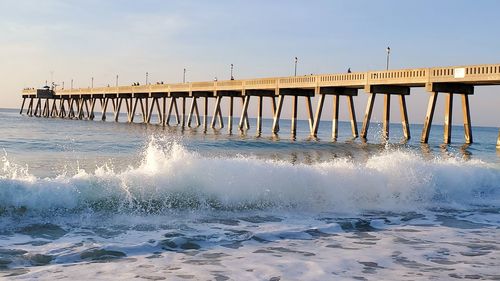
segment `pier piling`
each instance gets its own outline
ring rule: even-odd
[[[231,96],[229,98],[229,106],[228,123],[228,133],[231,134],[232,134],[233,117],[234,109],[234,98],[235,97]]]
[[[285,88],[279,90],[279,98],[278,103],[275,114],[274,113],[273,130],[272,128],[273,133],[277,133],[279,130],[279,122],[281,114],[282,107],[285,96],[290,96],[293,98],[292,103],[291,134],[293,138],[296,135],[297,125],[298,97],[305,97],[308,114],[309,128],[311,135],[312,133],[314,118],[311,104],[310,97],[314,96],[315,90],[307,88],[308,89],[300,88]]]
[[[208,114],[209,100],[208,96],[205,96],[204,99],[204,103],[203,120],[203,130],[205,131],[207,130],[208,120]]]
[[[278,101],[275,113],[274,112],[272,131],[275,135],[276,134],[279,132],[279,122],[281,114],[283,103],[283,95],[281,95],[278,97]]]
[[[445,101],[445,106],[444,127],[444,143],[448,145],[451,141],[452,122],[453,102],[453,93],[448,93],[446,98]]]
[[[20,111],[20,114],[24,113],[23,112],[24,107],[26,99],[27,98],[23,96],[23,99]]]
[[[262,131],[262,119],[263,101],[263,96],[258,96],[258,105],[257,122],[256,131],[257,135],[261,135]]]
[[[445,110],[444,127],[443,140],[445,144],[451,143],[452,118],[453,108],[453,95],[458,94],[462,95],[462,105],[464,128],[464,135],[465,141],[468,145],[473,142],[470,113],[469,100],[468,96],[474,94],[474,86],[458,83],[429,83],[426,87],[431,94],[429,101],[426,117],[425,117],[423,130],[421,140],[422,144],[428,142],[431,125],[437,99],[439,93],[447,93],[445,104]]]
[[[257,97],[257,114],[256,131],[256,135],[259,136],[261,135],[262,131],[263,114],[264,100],[265,97],[269,97],[272,102],[272,111],[274,116],[276,109],[275,94],[275,90],[246,90],[245,96],[243,100],[242,111],[240,120],[239,125],[240,130],[246,129],[246,130],[250,129],[248,118],[248,107],[250,103],[252,97]]]
[[[389,139],[390,121],[390,113],[391,95],[400,96],[400,107],[402,118],[402,123],[404,134],[405,139],[410,139],[410,133],[408,123],[406,104],[404,96],[409,95],[410,93],[410,88],[406,86],[373,85],[365,87],[365,91],[370,94],[367,104],[361,135],[362,138],[366,138],[373,109],[376,94],[384,94],[383,122],[383,126],[382,135],[383,139],[387,140]]]
[[[355,139],[358,135],[358,132],[354,106],[353,97],[358,95],[358,90],[353,88],[333,87],[322,87],[319,92],[319,97],[313,124],[312,129],[312,135],[316,137],[318,132],[325,99],[327,95],[331,95],[333,97],[332,118],[332,139],[336,140],[338,136],[338,128],[340,100],[340,96],[345,96],[347,99],[347,105],[349,110],[351,127],[352,135]]]
[[[211,128],[215,128],[216,124],[216,118],[219,118],[219,122],[220,128],[221,130],[224,126],[224,124],[221,115],[221,110],[220,105],[222,97],[223,96],[217,96],[216,101],[214,107],[214,112],[212,116]]]

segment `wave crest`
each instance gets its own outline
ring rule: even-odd
[[[10,163],[5,155],[2,160],[3,168],[0,177],[0,210],[23,209],[38,211],[71,210],[102,210],[120,212],[137,212],[156,213],[178,208],[199,209],[232,209],[297,208],[345,212],[372,210],[409,210],[422,208],[447,206],[464,207],[477,204],[499,204],[500,171],[492,165],[478,160],[444,159],[425,160],[420,156],[408,151],[389,151],[373,156],[363,163],[356,163],[346,158],[310,165],[258,159],[251,157],[204,157],[195,152],[189,151],[179,143],[152,139],[143,153],[142,161],[137,165],[118,172],[105,165],[90,173],[80,169],[72,177],[65,174],[50,178],[38,178],[30,174],[26,168]]]

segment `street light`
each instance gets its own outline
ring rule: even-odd
[[[94,77],[91,77],[91,88],[93,88],[94,82]]]
[[[148,85],[148,77],[149,73],[147,71],[146,74],[146,83],[144,84]]]
[[[234,66],[232,63],[230,66],[230,80],[234,80],[233,74],[233,70]]]
[[[118,83],[119,75],[116,75],[116,87],[118,87]]]
[[[295,63],[294,72],[294,76],[297,76],[297,67],[298,59],[299,58],[295,57]]]
[[[73,88],[73,79],[71,79],[71,91]]]
[[[390,47],[387,47],[386,51],[387,53],[386,69],[387,71],[389,68],[390,52],[391,51]]]
[[[62,90],[64,90],[64,80],[62,83]]]
[[[185,83],[186,79],[186,68],[184,68],[183,71],[183,83]]]

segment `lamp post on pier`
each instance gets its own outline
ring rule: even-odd
[[[232,64],[230,64],[230,80],[234,80],[233,71],[234,65]]]
[[[294,76],[297,76],[297,67],[298,59],[299,58],[295,57],[294,70]]]
[[[186,81],[186,68],[184,68],[183,71],[183,83],[187,82]]]
[[[146,79],[145,84],[148,85],[148,78],[149,74],[150,73],[146,72]]]
[[[91,88],[93,88],[94,82],[94,77],[91,77]]]
[[[390,69],[389,68],[390,54],[391,50],[390,47],[387,47],[386,50],[387,54],[386,63],[386,70]]]
[[[73,79],[71,79],[71,91],[73,88]]]
[[[119,76],[117,73],[116,78],[116,87],[118,87],[118,82]]]

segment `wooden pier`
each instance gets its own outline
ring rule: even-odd
[[[233,130],[234,102],[240,100],[243,105],[237,130],[249,130],[248,107],[252,97],[256,98],[258,105],[256,132],[261,135],[264,97],[270,101],[273,114],[272,133],[278,133],[284,99],[292,99],[291,135],[295,135],[297,128],[297,114],[300,100],[304,101],[308,113],[309,129],[312,136],[317,135],[326,96],[333,96],[332,138],[336,139],[338,135],[338,112],[341,98],[345,98],[349,110],[353,137],[358,137],[358,128],[353,100],[358,94],[358,90],[363,90],[369,95],[362,126],[359,136],[366,139],[376,96],[384,96],[383,119],[383,137],[389,138],[389,127],[391,98],[395,97],[399,102],[404,138],[409,139],[411,135],[407,111],[406,96],[410,95],[412,87],[424,87],[429,93],[429,101],[427,111],[423,117],[423,129],[420,141],[427,144],[438,96],[444,94],[445,100],[444,143],[451,143],[452,113],[454,96],[459,95],[462,101],[464,132],[465,143],[473,143],[469,103],[469,96],[474,94],[475,86],[500,85],[500,64],[475,65],[410,69],[285,77],[169,84],[153,84],[137,86],[127,86],[49,90],[26,89],[22,91],[23,100],[20,113],[40,117],[52,117],[93,120],[95,116],[95,104],[99,102],[102,120],[106,120],[108,107],[112,106],[113,120],[119,122],[119,115],[124,104],[127,115],[127,122],[132,123],[139,106],[143,123],[151,123],[151,116],[156,113],[161,126],[171,126],[171,115],[175,116],[175,125],[192,127],[195,117],[195,126],[202,126],[205,132],[210,118],[210,127],[220,129],[224,127],[221,103],[227,101],[229,105],[227,130],[231,134]],[[311,97],[319,96],[315,113],[311,102]],[[209,100],[214,100],[213,113],[209,116]],[[200,99],[203,103],[202,120],[198,106]],[[186,110],[189,100],[191,101],[188,114]],[[500,146],[500,133],[498,143]]]

